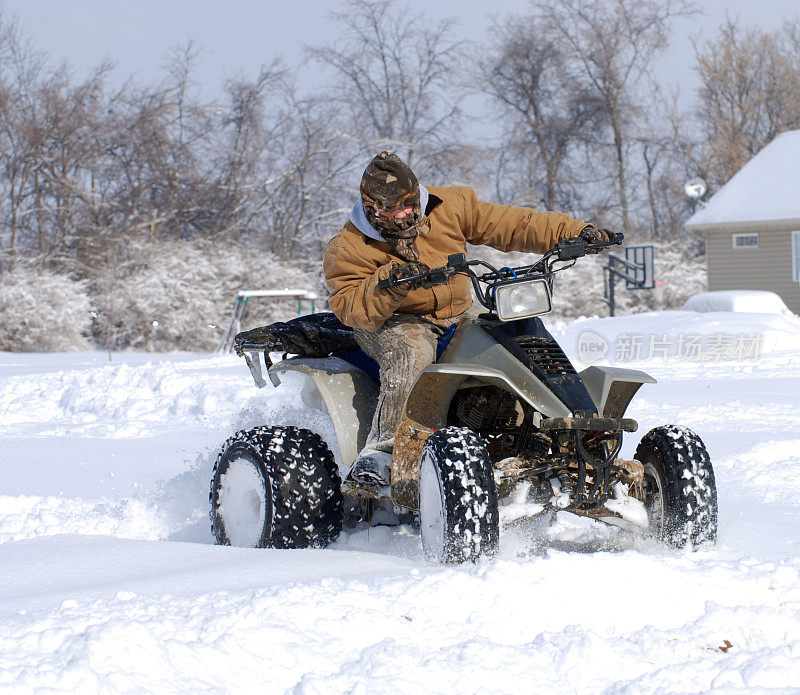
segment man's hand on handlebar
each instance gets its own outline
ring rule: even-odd
[[[607,229],[601,228],[597,228],[589,224],[579,233],[578,237],[584,241],[588,246],[592,246],[595,248],[587,248],[586,253],[598,253],[603,247],[595,245],[613,245],[621,242],[617,237],[622,237]]]
[[[393,267],[390,273],[390,277],[395,280],[400,280],[427,273],[430,269],[426,264],[416,261],[412,262],[407,262]]]
[[[448,279],[454,274],[455,269],[448,266],[432,269],[420,262],[407,262],[393,268],[387,278],[378,282],[378,289],[391,289],[406,295],[411,289],[428,288],[447,283]]]
[[[582,230],[578,236],[562,239],[541,259],[540,264],[544,263],[542,270],[547,264],[549,259],[554,255],[561,261],[567,261],[574,260],[588,254],[596,254],[610,246],[622,244],[624,237],[623,233],[614,233],[609,230],[596,228],[590,225]]]
[[[389,274],[390,286],[399,290],[401,287],[405,292],[422,287],[422,278],[418,277],[427,273],[431,270],[427,265],[417,261],[413,262],[407,262],[394,267]]]

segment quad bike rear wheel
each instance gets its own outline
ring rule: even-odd
[[[225,442],[215,464],[210,493],[212,532],[217,544],[263,548],[292,548],[325,547],[339,535],[343,523],[342,496],[338,472],[333,456],[327,446],[315,432],[294,427],[260,427],[248,431],[242,430]]]
[[[437,431],[427,439],[420,458],[419,485],[419,516],[423,549],[428,556],[439,562],[458,563],[477,560],[481,557],[495,553],[499,543],[499,517],[497,493],[492,464],[484,443],[476,434],[467,428],[448,427]]]
[[[651,533],[655,538],[675,547],[695,546],[716,540],[718,511],[715,478],[708,453],[700,437],[689,429],[672,425],[654,428],[643,437],[636,451],[635,458],[643,464],[645,469],[644,498]]]

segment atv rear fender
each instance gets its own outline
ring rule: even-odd
[[[378,398],[378,386],[361,370],[338,357],[318,358],[305,358],[297,357],[278,362],[269,369],[270,380],[276,387],[281,383],[280,374],[287,372],[298,372],[308,377],[304,385],[301,396],[304,404],[311,408],[326,410],[331,418],[338,447],[338,465],[349,469],[366,442]]]

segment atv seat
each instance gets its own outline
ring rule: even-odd
[[[302,316],[287,322],[279,322],[239,333],[235,336],[233,348],[240,355],[249,352],[263,352],[267,363],[267,353],[272,351],[314,358],[337,356],[363,371],[375,381],[379,383],[379,368],[377,362],[361,350],[354,338],[353,329],[341,323],[332,312],[323,312],[316,314]],[[440,357],[454,333],[456,324],[439,338],[436,359]]]
[[[376,382],[380,382],[380,371],[378,363],[360,348],[351,352],[337,355],[354,366],[360,369]],[[442,355],[454,333],[457,324],[454,324],[438,339],[436,357],[436,361]]]

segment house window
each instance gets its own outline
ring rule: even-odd
[[[792,265],[793,281],[800,283],[800,231],[791,231],[791,247]]]
[[[759,244],[759,237],[758,233],[751,233],[747,234],[732,234],[732,244],[734,249],[747,249],[758,248]]]

